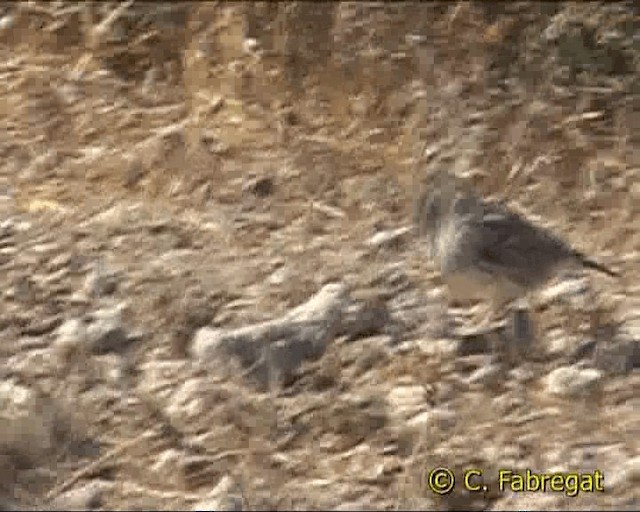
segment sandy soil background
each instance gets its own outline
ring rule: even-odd
[[[3,366],[0,381],[0,490],[7,508],[252,510],[270,508],[486,510],[640,509],[640,284],[640,14],[637,3],[225,2],[57,2],[4,2],[0,8],[0,281],[0,344]],[[416,172],[449,165],[488,196],[501,197],[623,274],[619,281],[593,276],[559,281],[539,296],[535,313],[536,345],[512,366],[496,361],[485,338],[455,335],[468,310],[448,308],[446,289],[409,229]],[[497,470],[603,472],[606,493],[499,493]],[[450,468],[459,478],[453,493],[440,496],[428,491],[427,473],[438,465]],[[469,493],[459,485],[463,471],[482,468],[489,491]]]

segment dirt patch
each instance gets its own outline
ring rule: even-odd
[[[5,136],[0,143],[0,250],[1,280],[0,339],[4,362],[0,395],[6,415],[0,423],[0,492],[23,505],[115,509],[397,508],[455,510],[537,507],[638,509],[637,487],[639,295],[640,149],[638,112],[638,10],[635,3],[363,3],[103,2],[89,4],[26,2],[0,8],[0,120]],[[456,171],[485,195],[502,198],[623,274],[618,281],[591,279],[592,293],[562,284],[536,306],[536,350],[510,368],[496,362],[483,341],[452,335],[464,313],[448,307],[445,291],[425,252],[407,231],[416,181],[440,165]],[[497,470],[604,472],[606,493],[499,493]],[[467,469],[483,469],[490,492],[456,491],[439,497],[426,488],[430,469],[448,466],[461,479]],[[338,290],[342,299],[317,318],[302,307],[322,290]],[[205,335],[232,348],[207,361],[193,354],[193,341]],[[238,357],[237,339],[254,327],[250,359]],[[270,377],[286,358],[286,380]]]

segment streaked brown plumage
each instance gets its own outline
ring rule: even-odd
[[[617,273],[577,251],[556,235],[509,209],[504,203],[484,201],[469,189],[461,189],[454,176],[442,172],[439,179],[426,191],[418,192],[414,206],[414,221],[420,235],[426,235],[432,256],[438,265],[443,278],[454,298],[467,299],[487,298],[493,302],[494,306],[503,305],[540,288],[562,269],[573,265],[593,269],[616,278]]]

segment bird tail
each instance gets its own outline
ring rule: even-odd
[[[584,267],[595,270],[608,275],[611,277],[617,278],[620,277],[620,274],[597,262],[593,260],[589,259],[583,255],[577,252],[577,255]]]

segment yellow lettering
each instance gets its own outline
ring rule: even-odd
[[[550,483],[550,489],[554,492],[560,492],[564,490],[564,479],[562,474],[556,473],[552,475],[551,474],[549,485]]]
[[[505,488],[505,485],[510,483],[511,481],[512,472],[507,470],[499,470],[498,481],[499,488],[500,492],[504,492]]]
[[[513,492],[521,492],[525,490],[525,480],[521,475],[517,474],[512,474],[510,487]]]
[[[532,491],[534,492],[540,490],[540,480],[538,476],[530,470],[528,468],[526,471],[526,491]]]
[[[483,473],[479,470],[466,470],[464,477],[465,488],[470,491],[478,491],[482,490],[483,486],[482,484],[475,484],[475,485],[471,483],[471,477],[481,477]]]
[[[604,492],[604,476],[599,470],[595,470],[594,473],[594,480],[595,478],[594,486],[593,490],[600,492]]]
[[[543,473],[544,474],[538,475],[539,481],[539,487],[537,490],[544,492],[547,490],[547,485],[548,483],[551,479],[551,475]]]
[[[565,489],[565,494],[569,497],[573,497],[577,495],[579,487],[580,480],[580,476],[577,474],[567,474],[565,484],[566,491]]]
[[[604,492],[604,476],[601,471],[595,470],[591,473],[536,473],[528,469],[521,474],[508,470],[499,470],[498,475],[499,489],[502,493],[507,489],[513,492],[562,492],[569,497],[575,497],[581,492]],[[477,481],[472,477],[481,477],[483,473],[479,470],[468,470],[465,474],[465,484],[467,489],[471,491],[478,491],[486,488],[481,480]]]

